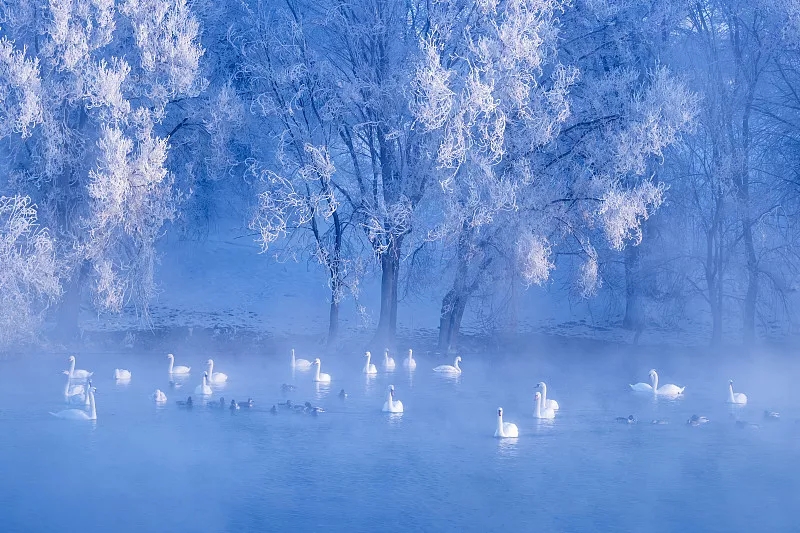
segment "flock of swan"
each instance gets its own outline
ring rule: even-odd
[[[75,407],[51,414],[58,418],[74,420],[97,420],[95,397],[96,388],[92,386],[93,372],[77,368],[75,355],[68,358],[68,369],[63,371],[67,378],[63,394],[65,402]],[[648,372],[649,383],[640,382],[629,386],[635,392],[670,398],[677,398],[683,395],[685,388],[669,383],[660,385],[657,370],[653,369]],[[535,387],[533,416],[537,419],[553,420],[559,410],[559,402],[547,396],[547,386],[545,382],[538,382]],[[208,359],[199,384],[194,388],[194,394],[208,400],[214,393],[212,386],[227,383],[228,377],[225,373],[214,371],[213,359]],[[297,371],[312,371],[312,382],[317,383],[331,383],[331,375],[321,371],[321,361],[318,357],[311,361],[296,357],[295,350],[291,349],[291,368]],[[180,381],[187,379],[191,373],[191,366],[175,365],[174,354],[168,354],[169,365],[167,370],[171,387],[180,388]],[[519,438],[519,430],[515,424],[504,421],[502,406],[497,411],[497,426],[494,436],[498,438]],[[404,413],[403,401],[396,399],[394,385],[389,385],[388,392],[382,411],[389,413]],[[435,373],[460,377],[462,357],[457,356],[452,365],[440,365],[433,368]],[[727,402],[736,405],[745,405],[748,397],[743,393],[733,391],[733,380],[729,380]],[[303,405],[293,405],[289,400],[278,405],[299,411],[315,414],[325,411],[320,407],[314,407],[308,401]],[[361,372],[366,375],[376,375],[379,369],[372,361],[371,351],[364,354],[365,363]],[[381,364],[383,371],[394,372],[397,364],[386,349]],[[410,348],[402,364],[407,371],[414,371],[418,366]],[[129,382],[132,375],[128,369],[115,369],[114,378],[119,383]],[[151,397],[156,404],[165,404],[168,396],[158,388]],[[244,403],[238,404],[232,399],[230,409],[251,408],[255,402],[251,399]],[[695,415],[687,422],[692,425],[699,425],[709,420],[705,417]],[[182,407],[193,407],[192,396],[185,400],[181,400],[176,403]],[[636,423],[635,416],[617,417],[619,422]],[[223,398],[208,406],[225,407],[225,402]],[[765,416],[778,419],[777,413],[766,411]],[[338,396],[347,398],[343,389]],[[271,411],[276,414],[277,406],[273,405]],[[287,387],[293,389],[292,385],[283,385],[285,391]]]

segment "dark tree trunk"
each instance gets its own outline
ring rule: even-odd
[[[638,246],[630,246],[626,248],[624,260],[625,266],[626,302],[625,315],[623,321],[623,328],[638,331],[643,328],[645,323],[644,314],[644,308],[640,288],[640,250]]]
[[[390,344],[394,342],[396,334],[397,318],[398,292],[399,266],[399,244],[391,244],[389,248],[381,257],[381,268],[382,272],[381,287],[381,300],[379,321],[374,341],[384,344]]]
[[[748,284],[744,304],[744,308],[743,339],[745,344],[750,345],[755,341],[755,321],[756,307],[759,290],[759,273],[756,255],[753,242],[751,224],[747,221],[744,228],[744,242],[746,257],[746,262],[748,277]]]
[[[332,300],[330,305],[329,320],[329,329],[328,333],[327,344],[329,345],[333,344],[336,340],[338,336],[338,332],[339,324],[338,326],[339,312],[339,304],[336,300],[332,294]]]

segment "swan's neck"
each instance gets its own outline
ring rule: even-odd
[[[537,398],[536,397],[535,408],[535,414],[537,418],[541,417],[541,396]]]
[[[368,352],[367,351],[366,357],[367,361],[366,363],[366,367],[368,370],[371,362],[371,354]]]
[[[413,361],[413,354],[411,350],[409,350],[409,352],[408,357],[409,361]]]
[[[213,376],[213,364],[214,366],[213,360],[210,360],[208,363],[208,370],[209,378],[212,374]]]
[[[541,400],[544,405],[547,406],[546,400],[547,394],[547,387],[545,383],[541,383]]]
[[[460,365],[459,367],[460,362],[457,358],[454,362],[454,367],[455,369],[460,371]]]
[[[384,361],[388,363],[389,359],[389,354],[387,350],[384,355]]]
[[[293,367],[295,364],[295,350],[293,349],[291,351],[292,361]]]
[[[316,372],[315,377],[318,381],[319,380],[321,371],[321,364],[316,364]]]
[[[504,437],[504,433],[503,420],[502,414],[498,414],[498,424],[497,431],[499,436]]]
[[[73,377],[71,376],[73,375],[76,363],[76,362],[74,359],[70,361],[69,373],[69,377]]]
[[[658,374],[654,372],[652,378],[652,386],[654,393],[657,391],[658,387]]]
[[[392,391],[389,391],[388,396],[387,402],[389,406],[390,410],[394,408],[394,403]]]
[[[69,396],[70,388],[70,377],[68,374],[67,378],[64,392],[64,396],[67,397]]]
[[[734,401],[734,394],[733,387],[731,383],[729,383],[729,398],[731,403],[735,402]]]
[[[175,358],[171,357],[169,359],[169,367],[168,372],[171,373],[172,373],[174,365],[174,359]]]
[[[91,419],[94,420],[96,419],[96,408],[94,395],[92,391],[89,391],[88,394],[89,396],[90,414]]]

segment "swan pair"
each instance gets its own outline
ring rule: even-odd
[[[89,405],[88,411],[81,409],[71,409],[63,410],[57,413],[50,412],[50,414],[58,418],[72,420],[96,420],[97,416],[94,393],[96,392],[96,388],[92,387],[90,381],[87,385],[87,390],[86,394],[88,399]]]
[[[655,369],[651,369],[648,374],[652,383],[650,384],[640,382],[634,385],[630,385],[631,389],[637,392],[651,392],[655,395],[670,396],[677,396],[683,394],[685,387],[679,387],[673,384],[665,384],[658,388],[658,375]]]
[[[86,387],[84,385],[72,385],[72,381],[68,369],[61,372],[67,376],[64,392],[64,398],[66,403],[77,405],[89,405],[88,395],[86,393],[86,388],[88,386],[88,378]]]
[[[519,433],[516,425],[512,423],[507,423],[503,421],[503,411],[502,407],[498,407],[498,411],[497,428],[494,435],[495,438],[518,438]]]
[[[390,385],[388,391],[388,396],[387,400],[384,404],[382,411],[392,413],[403,413],[404,411],[403,405],[401,401],[394,399],[394,392],[395,390],[393,385]]]
[[[434,372],[450,374],[461,374],[462,370],[459,366],[462,360],[461,356],[457,356],[454,361],[454,365],[440,365],[434,368]]]
[[[377,374],[377,369],[375,365],[371,363],[371,352],[368,351],[364,354],[367,360],[363,369],[363,373],[369,375]],[[393,358],[389,356],[388,348],[385,352],[384,357],[383,367],[385,371],[394,371],[396,367],[396,364]],[[403,362],[404,369],[413,370],[416,368],[416,360],[413,359],[413,351],[409,349],[407,358]]]
[[[538,419],[555,419],[555,410],[550,407],[547,407],[543,405],[542,397],[541,393],[537,391],[534,396],[535,404],[534,417]]]

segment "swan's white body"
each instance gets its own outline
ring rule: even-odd
[[[651,369],[648,374],[651,384],[640,382],[633,385],[629,385],[633,391],[640,392],[646,392],[653,393],[654,389],[652,385],[654,378],[655,370]]]
[[[366,360],[365,367],[364,365],[363,372],[365,374],[377,374],[377,369],[375,365],[371,363],[371,354],[368,350],[365,354]]]
[[[330,383],[331,377],[329,374],[321,372],[321,362],[319,358],[316,358],[312,364],[316,366],[316,370],[315,375],[313,381],[320,383]]]
[[[311,368],[312,364],[311,362],[305,359],[295,359],[295,350],[293,349],[291,350],[292,360],[292,367],[299,370],[307,370]]]
[[[61,411],[57,413],[49,413],[58,418],[72,420],[96,420],[97,418],[95,401],[93,388],[89,387],[87,394],[89,404],[89,408],[88,412],[82,409],[69,409]]]
[[[408,357],[403,361],[403,365],[406,369],[411,370],[415,370],[417,365],[416,361],[413,357],[413,353],[411,348],[408,351]]]
[[[534,414],[535,418],[540,419],[555,419],[555,412],[553,409],[542,406],[542,397],[540,392],[535,392],[535,409]]]
[[[733,380],[729,380],[729,388],[728,403],[740,405],[745,405],[747,402],[747,396],[743,393],[735,393],[733,390]]]
[[[166,355],[169,360],[169,364],[168,373],[171,375],[186,374],[190,374],[190,367],[181,365],[177,366],[174,365],[174,355],[170,353]]]
[[[161,390],[157,389],[152,396],[154,402],[158,404],[162,404],[167,402],[167,398],[166,396]]]
[[[389,352],[387,348],[384,355],[383,367],[385,371],[394,371],[396,367],[395,362],[393,358],[389,356]]]
[[[88,378],[94,374],[86,370],[80,369],[75,369],[76,361],[75,356],[70,356],[68,360],[69,364],[69,375],[71,379],[84,379]]]
[[[541,382],[537,384],[537,387],[541,389],[542,399],[542,403],[543,407],[551,409],[555,411],[559,410],[559,406],[558,402],[552,399],[547,399],[547,386],[545,382]]]
[[[131,373],[129,370],[123,369],[115,369],[114,374],[115,379],[118,380],[122,381],[126,381],[131,379]]]
[[[229,377],[225,374],[220,372],[213,372],[214,363],[212,359],[208,359],[207,364],[208,382],[215,384],[225,383]]]
[[[392,413],[403,413],[404,410],[402,402],[394,399],[394,385],[389,385],[389,391],[387,400],[384,404],[382,411]]]
[[[516,425],[512,423],[503,423],[503,412],[502,408],[498,408],[498,419],[497,428],[494,435],[495,438],[518,438],[518,429]]]
[[[679,387],[673,384],[665,384],[658,388],[658,375],[655,370],[651,370],[651,374],[653,382],[653,389],[657,395],[668,396],[677,396],[682,394],[685,388],[686,387]]]
[[[435,372],[457,374],[461,374],[462,371],[460,367],[461,357],[457,356],[454,361],[454,365],[442,365],[438,366],[433,369]]]
[[[213,392],[211,388],[208,384],[207,377],[207,372],[205,372],[202,379],[202,384],[197,386],[195,390],[195,394],[199,395],[208,396],[212,395]]]

